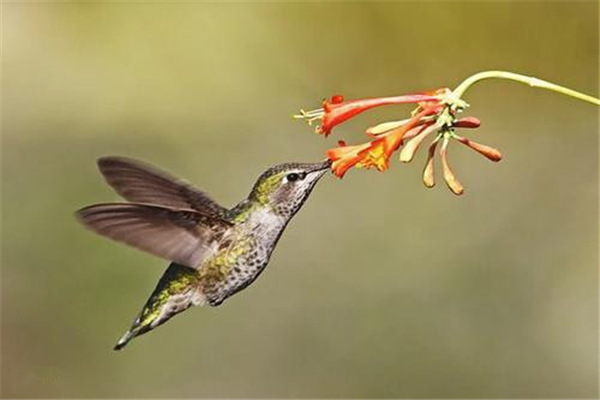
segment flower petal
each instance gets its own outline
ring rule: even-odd
[[[357,164],[357,168],[375,168],[381,172],[387,170],[388,166],[388,161],[389,157],[386,156],[385,147],[385,143],[382,141],[372,141],[370,147],[360,153],[361,159]]]
[[[331,97],[330,102],[332,104],[339,104],[343,102],[344,101],[344,97],[342,95],[336,94]]]
[[[348,146],[343,145],[339,147],[327,150],[327,157],[333,162],[331,168],[335,176],[342,178],[347,171],[361,160],[362,156],[358,155],[361,151],[367,149],[370,145],[370,143],[360,144],[362,145]]]

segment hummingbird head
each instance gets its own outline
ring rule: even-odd
[[[317,163],[287,163],[278,165],[271,167],[260,176],[255,184],[249,197],[250,200],[257,202],[262,205],[271,207],[277,214],[288,217],[292,216],[299,210],[310,194],[314,186],[330,167],[331,163],[329,160]]]

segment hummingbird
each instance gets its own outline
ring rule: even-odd
[[[119,340],[113,349],[120,350],[134,338],[150,331],[192,306],[219,306],[228,298],[249,286],[263,272],[280,237],[289,222],[305,203],[316,184],[330,167],[331,161],[312,163],[286,163],[270,167],[261,174],[247,197],[230,209],[221,206],[203,191],[169,173],[143,162],[128,158],[111,156],[98,159],[98,168],[108,184],[128,202],[95,204],[78,210],[75,215],[83,225],[96,233],[170,261],[169,265],[130,328]]]

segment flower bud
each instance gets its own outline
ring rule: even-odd
[[[449,165],[447,158],[447,147],[449,139],[448,138],[444,138],[440,151],[444,179],[447,185],[452,192],[457,195],[462,195],[464,191],[462,184],[457,179]]]
[[[406,163],[412,161],[415,153],[418,149],[425,138],[430,134],[439,128],[439,124],[431,124],[429,125],[423,125],[420,130],[415,137],[408,141],[406,145],[401,149],[399,160]]]
[[[502,155],[497,149],[475,142],[457,135],[454,135],[455,139],[461,143],[474,150],[481,154],[490,160],[496,162],[500,161],[502,159]]]
[[[423,173],[423,182],[426,187],[431,188],[435,186],[434,165],[435,151],[439,140],[439,136],[429,145],[428,152],[428,156],[426,164]]]

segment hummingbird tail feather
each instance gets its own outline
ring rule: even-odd
[[[129,342],[129,341],[135,337],[135,334],[130,330],[129,330],[122,336],[114,347],[113,350],[119,351],[120,350],[126,346]]]
[[[155,289],[131,327],[119,340],[113,350],[120,350],[128,344],[133,338],[143,334],[155,328],[169,320],[173,316],[185,310],[191,306],[202,304],[204,301],[197,284],[198,280],[197,270],[178,264],[172,263],[167,269],[159,281]]]

